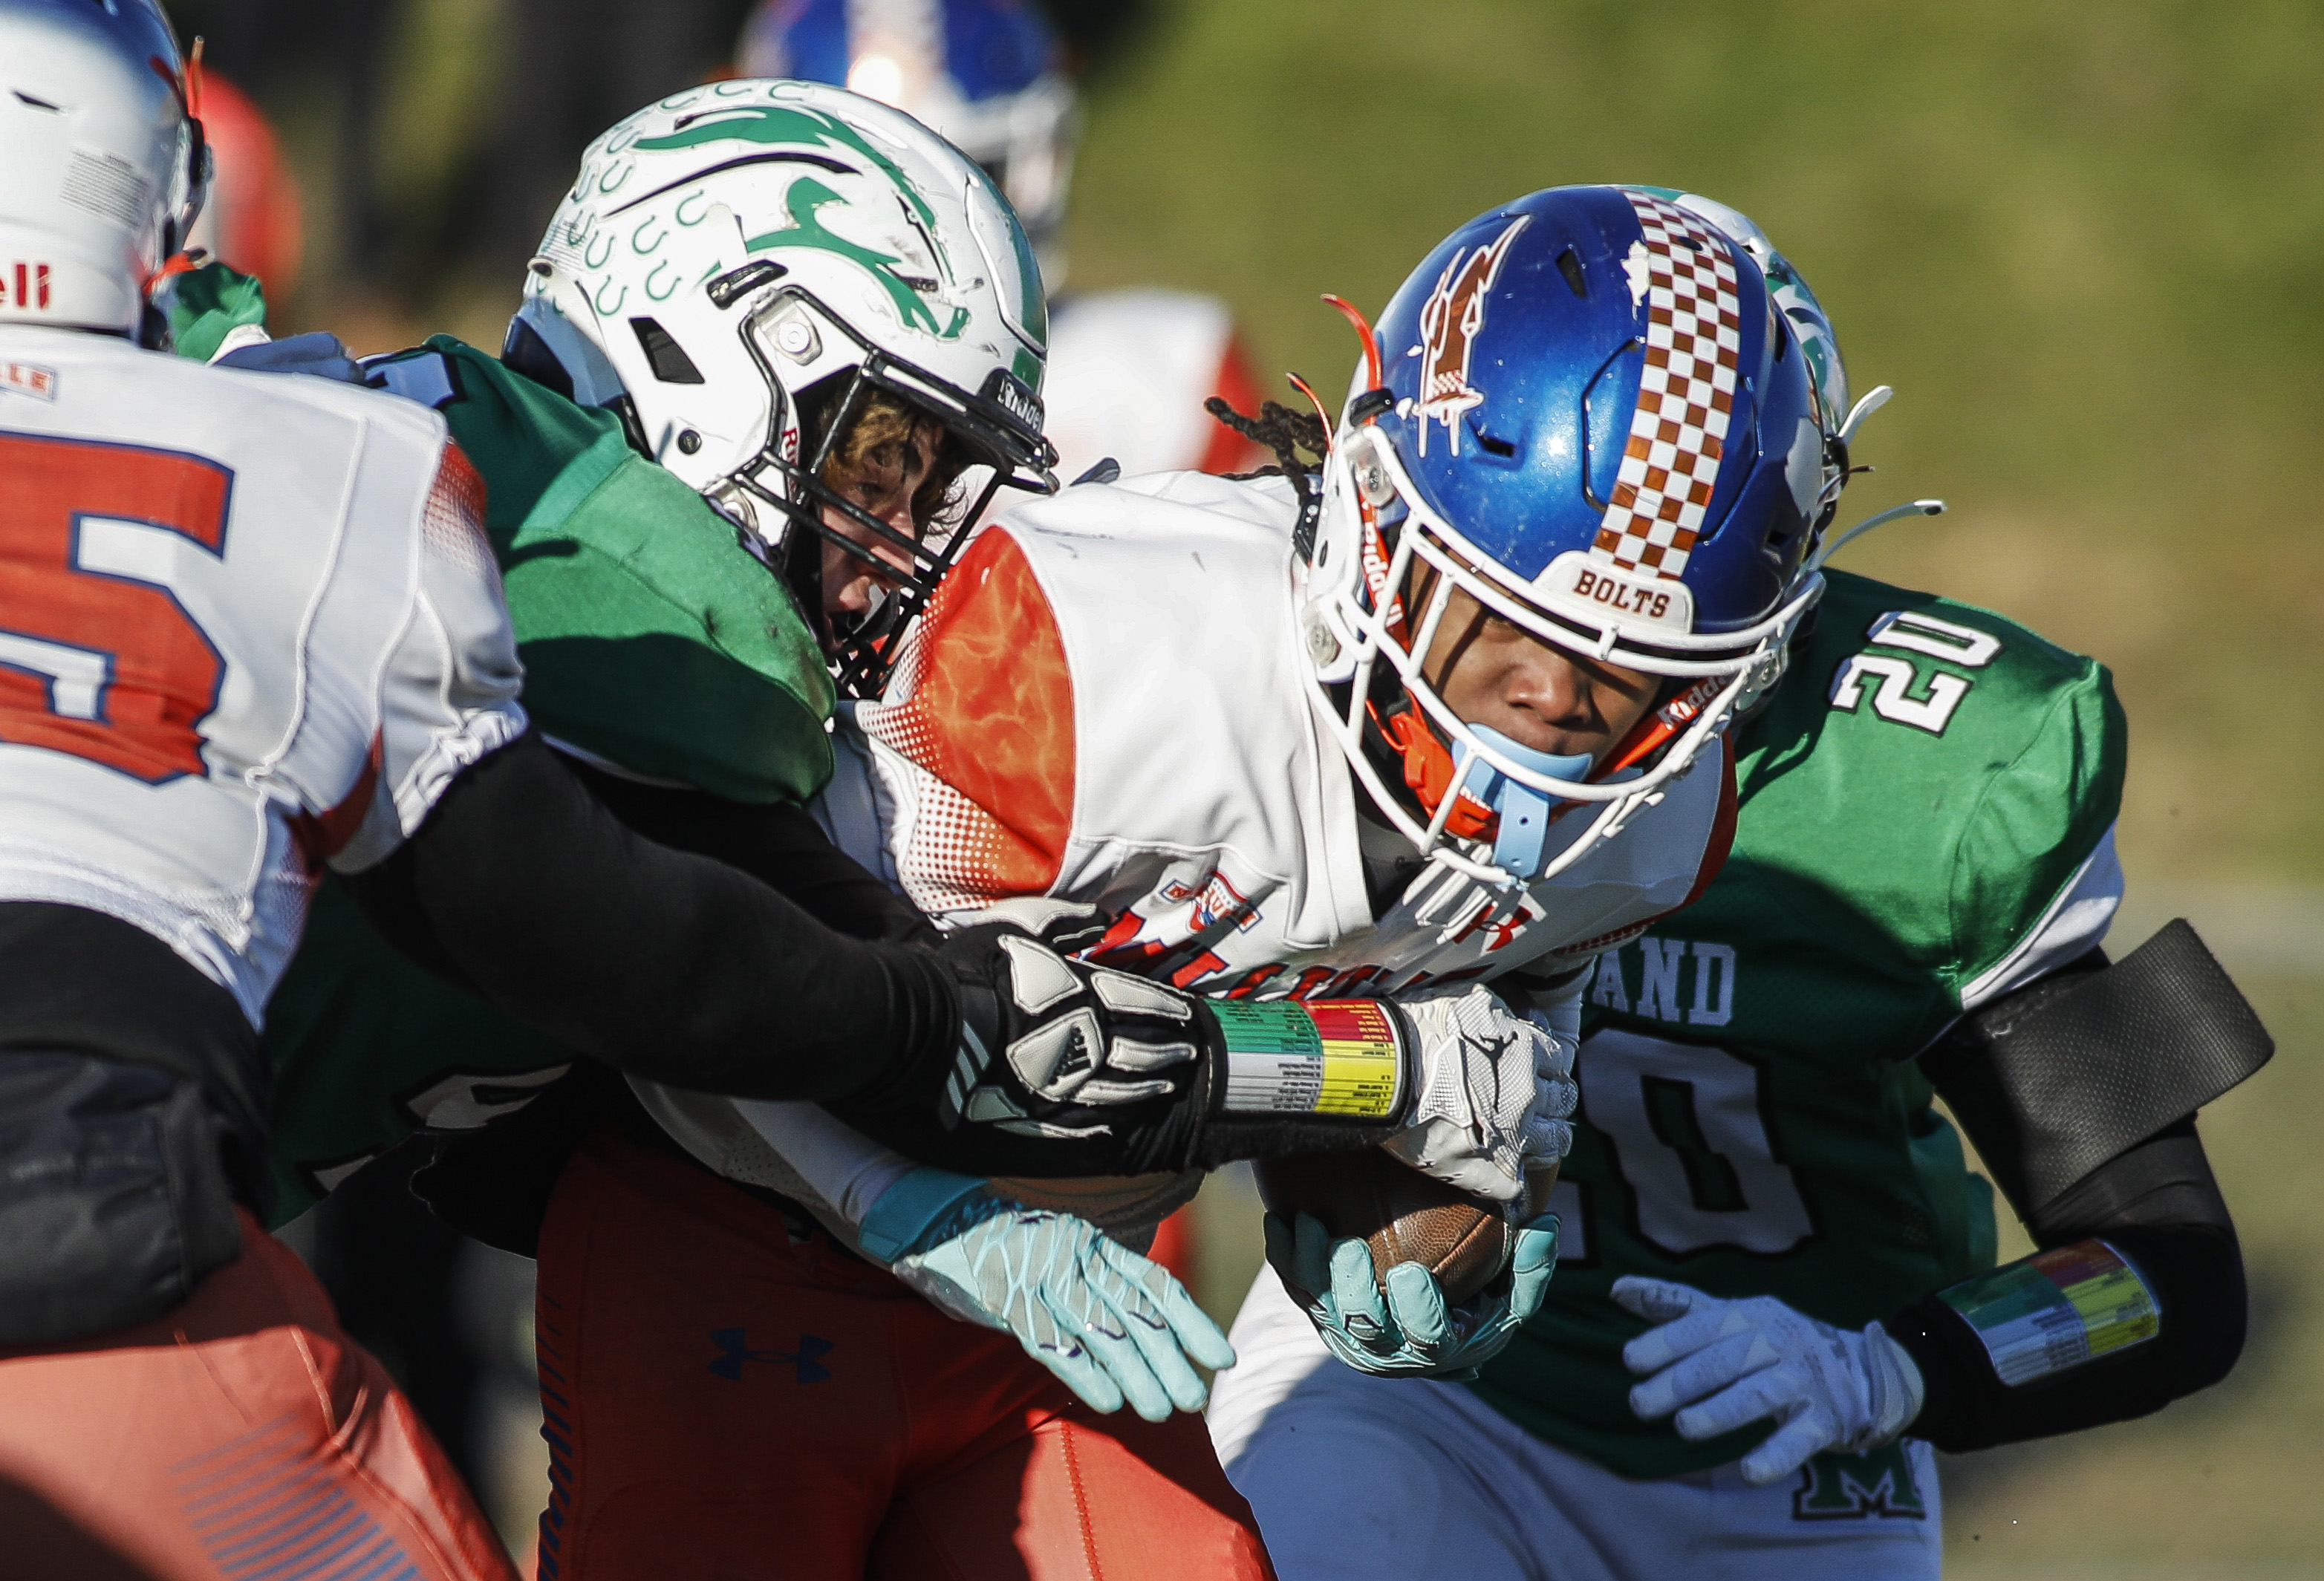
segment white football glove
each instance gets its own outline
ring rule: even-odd
[[[1771,1485],[1827,1449],[1857,1454],[1891,1443],[1919,1416],[1925,1388],[1918,1365],[1875,1321],[1861,1331],[1839,1330],[1771,1297],[1724,1300],[1681,1283],[1628,1275],[1614,1282],[1609,1295],[1625,1310],[1660,1325],[1630,1340],[1622,1352],[1626,1366],[1646,1378],[1630,1392],[1630,1407],[1644,1420],[1671,1416],[1682,1439],[1702,1440],[1770,1418],[1778,1426],[1739,1463],[1743,1479],[1755,1485]]]
[[[1571,1141],[1570,1117],[1579,1095],[1572,1074],[1577,1038],[1543,1014],[1518,1015],[1482,985],[1397,1002],[1418,1036],[1419,1098],[1406,1128],[1381,1145],[1419,1172],[1477,1196],[1506,1203],[1525,1195],[1526,1165],[1561,1161]]]

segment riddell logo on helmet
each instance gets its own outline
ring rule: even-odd
[[[1488,295],[1516,236],[1529,222],[1530,216],[1520,216],[1491,243],[1474,251],[1458,250],[1445,266],[1420,314],[1419,325],[1425,342],[1416,414],[1419,418],[1418,452],[1425,456],[1430,423],[1441,420],[1446,427],[1451,455],[1460,454],[1460,420],[1466,412],[1482,404],[1486,396],[1469,383],[1473,345],[1484,326]]]
[[[12,271],[0,271],[0,305],[20,308],[49,309],[51,300],[51,265],[45,262],[30,263],[19,261],[14,263]]]

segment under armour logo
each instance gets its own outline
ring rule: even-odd
[[[820,1360],[835,1347],[832,1341],[802,1334],[795,1351],[756,1350],[747,1347],[744,1328],[737,1327],[712,1332],[710,1341],[724,1354],[708,1365],[710,1372],[730,1380],[740,1381],[746,1363],[755,1362],[796,1367],[795,1383],[803,1384],[829,1380],[834,1374]]]

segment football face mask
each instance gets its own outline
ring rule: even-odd
[[[974,520],[1000,486],[1053,491],[1053,454],[1040,436],[1047,316],[1038,268],[1016,216],[982,170],[906,115],[841,89],[799,82],[744,80],[710,85],[642,110],[597,140],[543,242],[504,355],[513,366],[566,379],[576,402],[620,411],[635,446],[703,493],[742,528],[746,541],[779,572],[796,569],[817,542],[834,543],[901,590],[842,637],[834,659],[846,690],[876,694],[899,632],[948,564],[948,553],[877,519],[826,481],[825,464],[865,402],[884,392],[940,425],[966,472],[958,520]]]
[[[1457,231],[1406,280],[1384,314],[1326,465],[1320,532],[1304,592],[1303,627],[1317,710],[1380,812],[1433,860],[1489,884],[1536,883],[1566,869],[1688,769],[1741,706],[1777,677],[1790,635],[1822,586],[1803,560],[1822,519],[1829,442],[1800,347],[1749,253],[1705,220],[1642,188],[1554,188],[1495,210]],[[1665,678],[1659,707],[1598,758],[1550,756],[1460,718],[1423,670],[1456,589],[1528,637],[1584,659]],[[1550,830],[1578,804],[1595,813],[1570,833]],[[1375,758],[1402,759],[1404,785],[1391,786]]]

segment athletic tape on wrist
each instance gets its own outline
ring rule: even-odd
[[[858,1241],[864,1252],[886,1264],[910,1251],[927,1249],[929,1231],[957,1215],[960,1205],[986,1196],[984,1180],[922,1165],[897,1181],[873,1203],[858,1229]]]
[[[1396,1114],[1402,1096],[1403,1049],[1395,1018],[1383,1005],[1371,1001],[1212,1001],[1211,1006],[1225,1037],[1228,1113],[1328,1115],[1381,1120]]]
[[[2152,1340],[2160,1333],[2159,1304],[2138,1270],[2105,1241],[2088,1240],[2034,1255],[1938,1293],[1976,1332],[2004,1385],[2020,1387],[2045,1380],[2107,1356]]]

